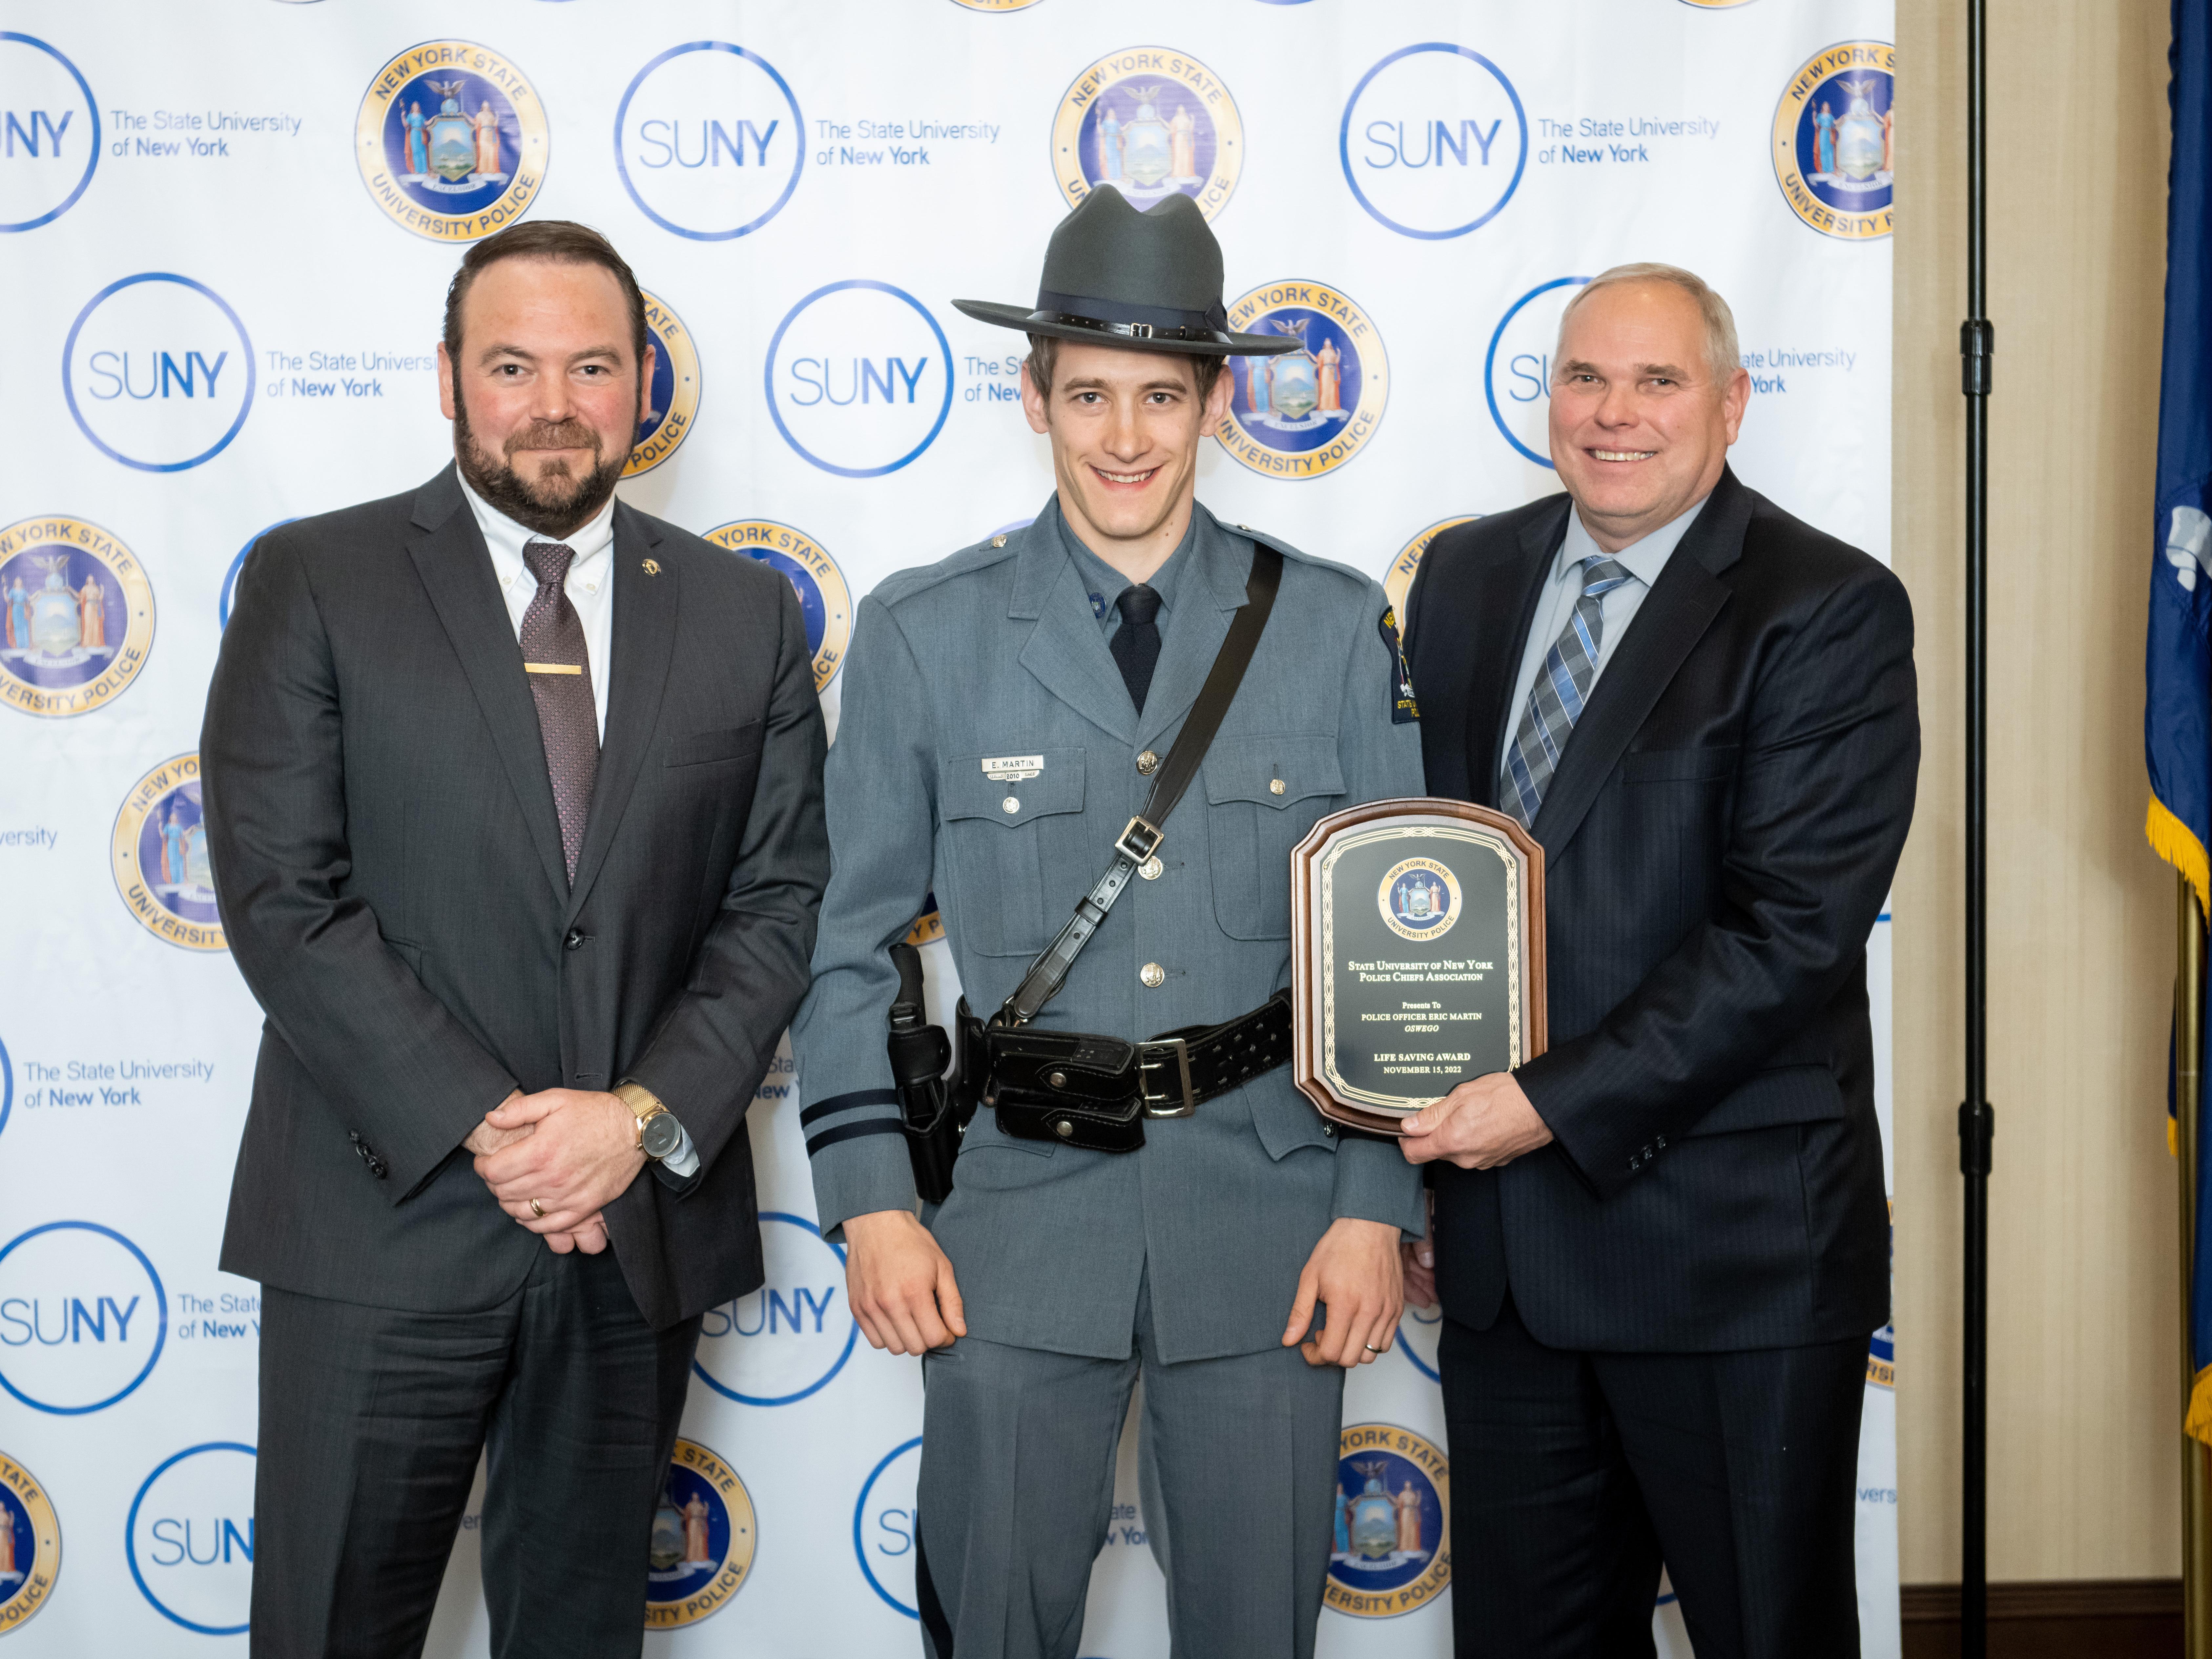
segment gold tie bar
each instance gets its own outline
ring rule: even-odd
[[[585,670],[579,665],[552,663],[526,662],[525,665],[526,672],[535,674],[562,675],[582,675]]]

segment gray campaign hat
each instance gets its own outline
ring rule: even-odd
[[[1229,332],[1223,298],[1224,267],[1219,245],[1195,201],[1177,191],[1141,212],[1110,184],[1093,190],[1057,227],[1050,238],[1035,308],[956,298],[954,307],[977,320],[1036,335],[1128,349],[1200,356],[1277,355],[1302,349],[1301,339],[1285,334],[1243,334]]]

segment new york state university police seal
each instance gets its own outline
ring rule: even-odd
[[[700,362],[692,334],[671,307],[650,291],[641,290],[656,361],[650,391],[650,413],[640,422],[635,447],[621,475],[627,479],[650,471],[672,457],[688,436],[696,419],[702,389]]]
[[[1071,206],[1079,205],[1095,188],[1115,187],[1141,211],[1172,192],[1190,195],[1209,221],[1224,207],[1241,174],[1245,144],[1241,114],[1225,84],[1208,67],[1186,53],[1156,46],[1139,46],[1113,52],[1085,67],[1064,94],[1052,133],[1052,160],[1058,183]]]
[[[128,548],[104,528],[70,516],[51,515],[25,520],[0,530],[0,700],[25,713],[48,718],[73,716],[101,707],[131,683],[149,656],[155,628],[155,602],[143,568]]]
[[[39,1481],[6,1454],[0,1454],[0,1637],[17,1630],[41,1608],[52,1594],[58,1577],[61,1553],[58,1522],[52,1504]]]
[[[736,1473],[714,1451],[687,1439],[678,1439],[651,1528],[646,1629],[672,1630],[696,1624],[721,1609],[744,1584],[759,1545],[757,1521],[750,1493]]]
[[[1298,349],[1274,356],[1232,356],[1229,361],[1236,387],[1231,407],[1215,434],[1224,448],[1247,467],[1270,477],[1300,480],[1322,476],[1352,459],[1374,434],[1387,402],[1389,367],[1381,337],[1367,313],[1341,293],[1319,283],[1286,280],[1253,289],[1228,306],[1228,329],[1233,332],[1285,334],[1298,342]]]
[[[176,756],[149,770],[131,789],[117,817],[112,836],[112,869],[120,896],[142,925],[170,944],[196,951],[220,951],[228,948],[213,887],[197,752]]]
[[[813,538],[789,526],[769,520],[736,520],[707,532],[704,539],[778,569],[791,582],[801,603],[817,693],[826,690],[841,666],[852,629],[852,604],[848,586],[836,562]]]
[[[478,240],[520,218],[542,186],[550,155],[550,131],[544,105],[528,79],[502,55],[475,43],[447,39],[419,44],[394,57],[377,73],[363,98],[356,118],[356,155],[366,187],[379,207],[397,223],[419,236],[451,243]]]
[[[1370,1423],[1347,1425],[1341,1431],[1333,1544],[1325,1589],[1325,1605],[1340,1613],[1364,1619],[1391,1618],[1416,1610],[1433,1601],[1450,1581],[1450,1551],[1447,1522],[1449,1496],[1448,1465],[1443,1453],[1421,1437],[1395,1425]]]
[[[1772,131],[1772,158],[1778,185],[1790,208],[1808,227],[1839,240],[1861,241],[1887,237],[1893,230],[1894,122],[1893,106],[1895,47],[1888,42],[1859,39],[1832,45],[1808,60],[1792,75],[1777,106]]]

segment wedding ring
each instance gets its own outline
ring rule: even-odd
[[[529,1202],[529,1206],[534,1218],[542,1218],[545,1212],[539,1200],[533,1197]]]
[[[1366,1352],[1379,1354],[1385,1351],[1370,1345],[1364,1345]]]

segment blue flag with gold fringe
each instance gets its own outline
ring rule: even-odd
[[[2153,848],[2190,880],[2209,913],[2212,908],[2212,21],[2201,0],[2174,0],[2169,64],[2172,137],[2169,177],[2168,258],[2146,671],[2145,754],[2151,789],[2147,830]],[[2186,1429],[2200,1439],[2212,1440],[2212,1221],[2207,1213],[2204,1158],[2212,1139],[2200,1132],[2191,1317],[2193,1380]],[[2202,1097],[2171,1103],[2204,1122]]]

